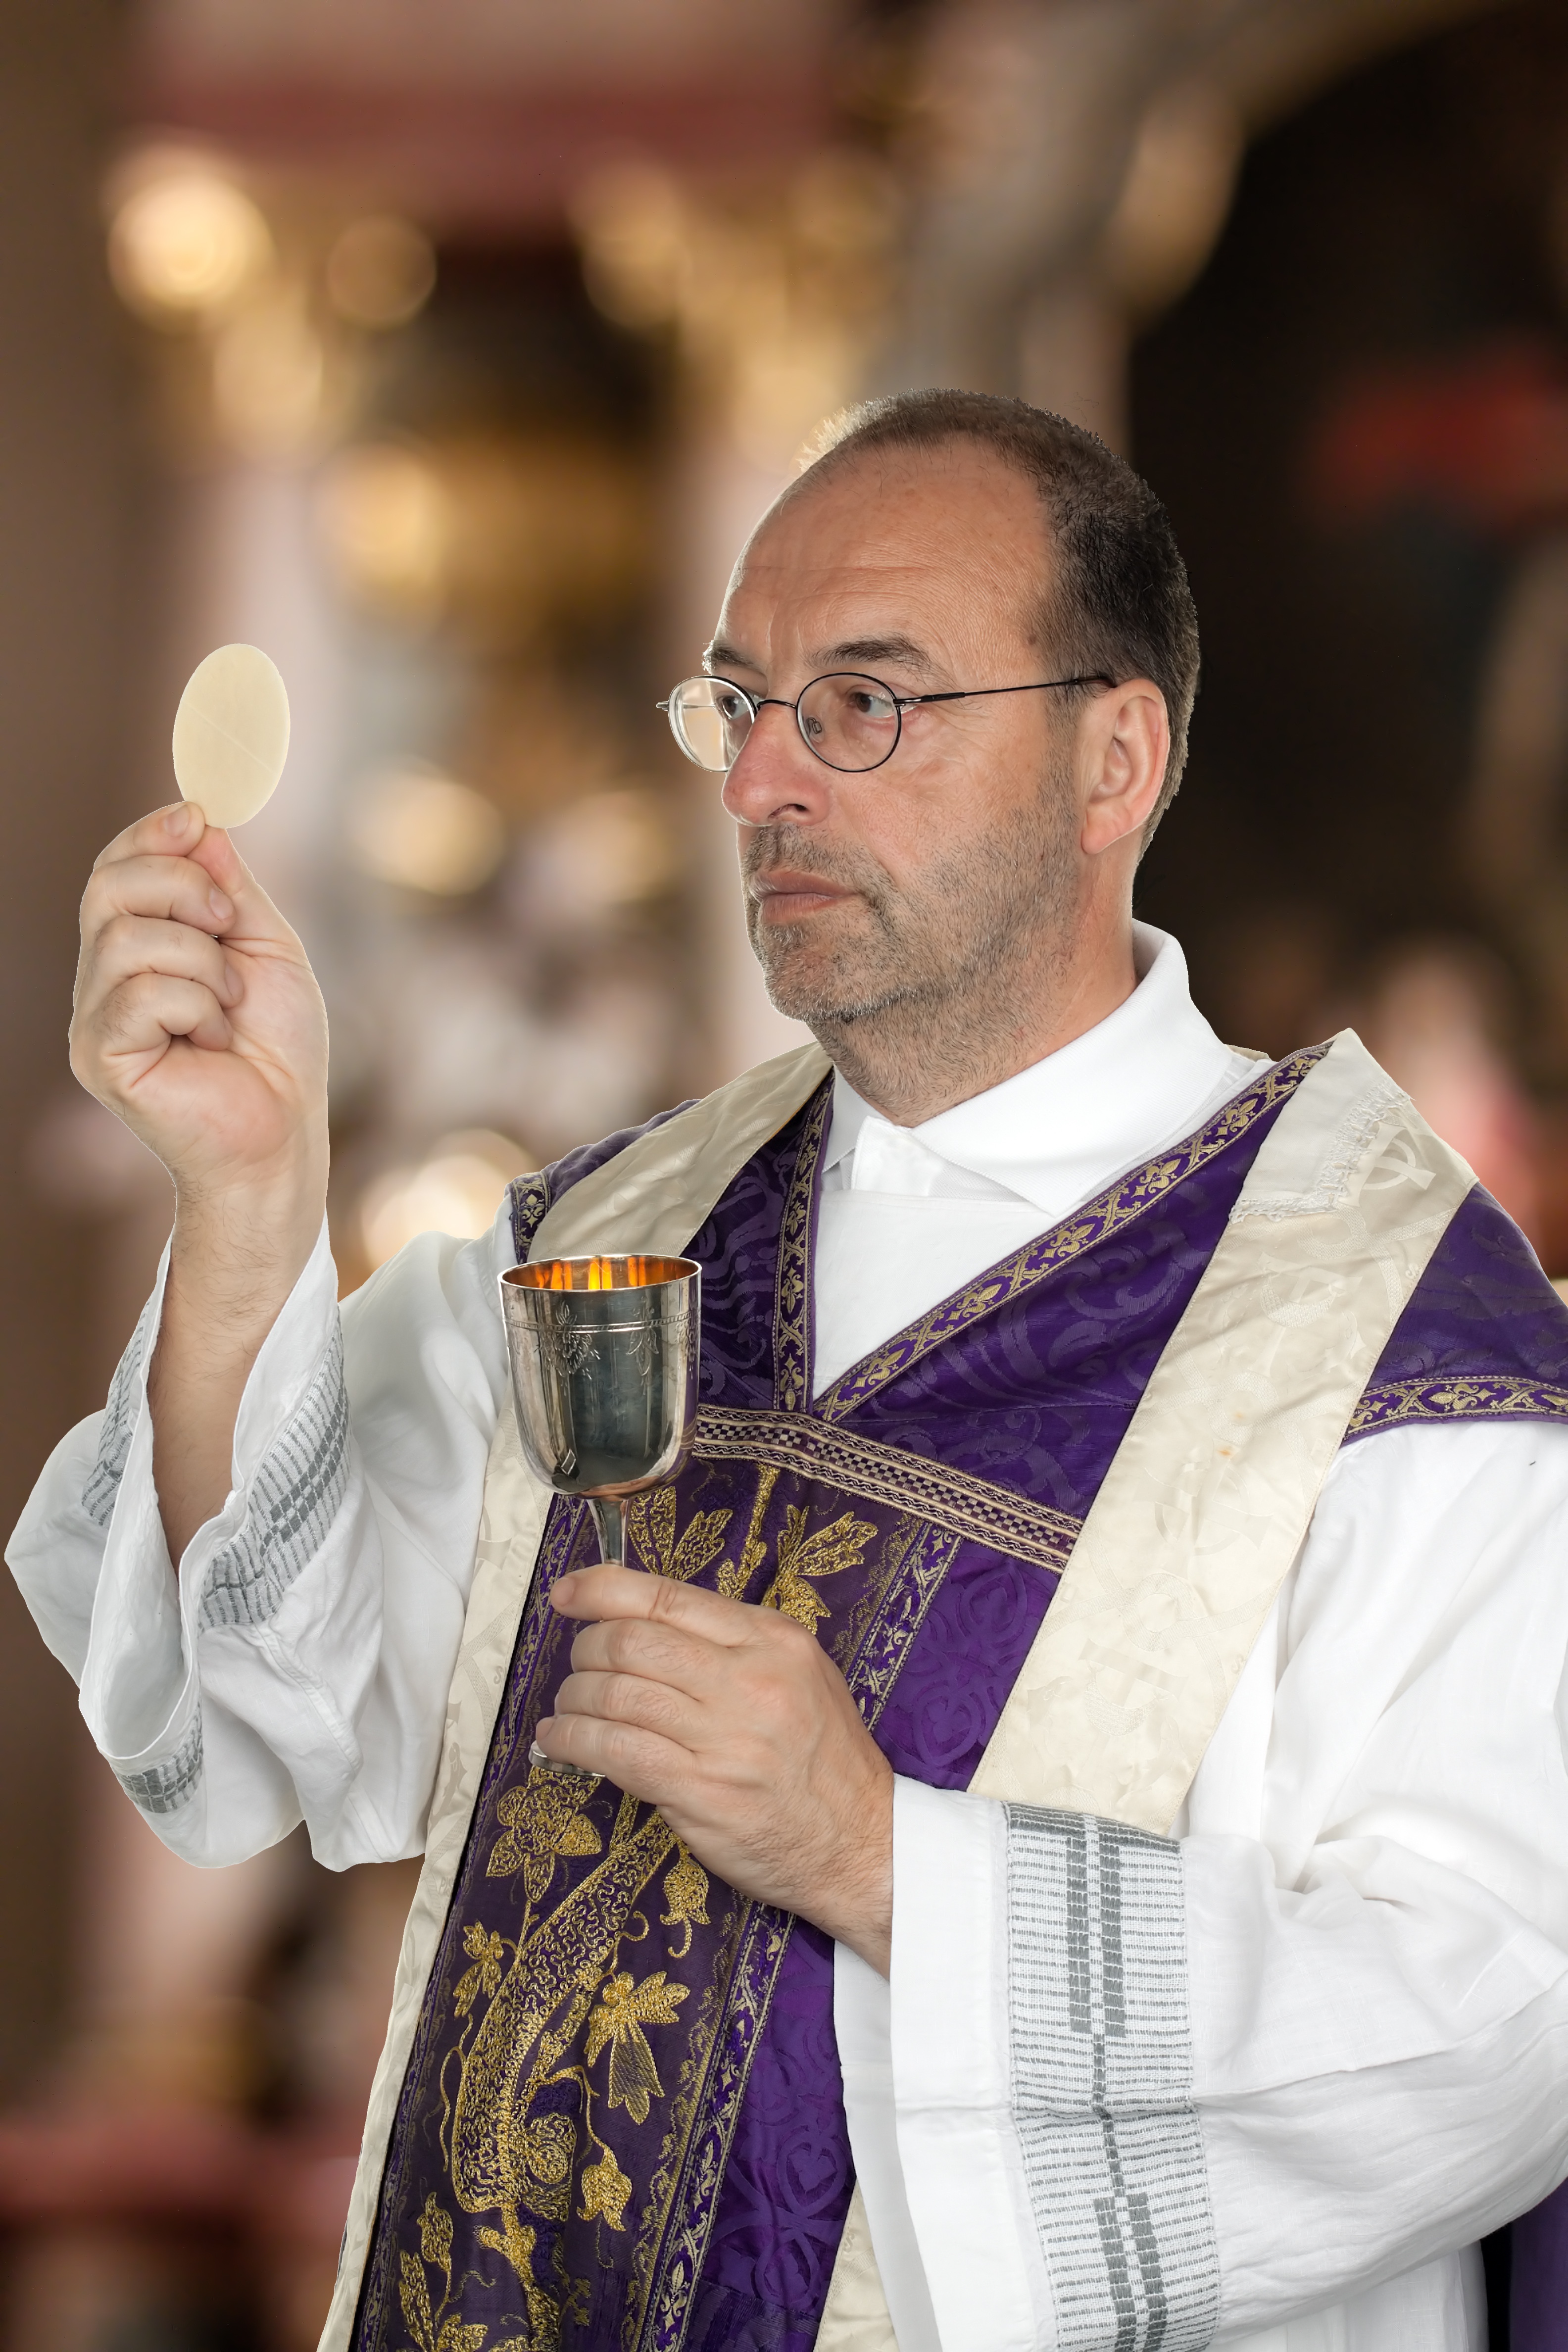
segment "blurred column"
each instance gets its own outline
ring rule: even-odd
[[[97,215],[104,77],[118,13],[103,0],[7,0],[0,15],[0,707],[5,716],[0,797],[0,990],[6,1011],[0,1031],[0,1215],[10,1244],[0,1294],[0,1518],[8,1531],[51,1445],[102,1393],[104,1366],[94,1311],[103,1276],[89,1233],[55,1216],[26,1182],[26,1146],[43,1101],[63,1084],[77,901],[94,855],[122,817],[121,745],[128,646],[126,572],[131,509],[123,389]],[[13,2093],[48,2056],[64,1992],[74,1769],[86,1745],[68,1676],[47,1662],[8,1577],[0,1583],[0,1874],[6,1889],[6,1935],[0,1941],[0,2097]]]

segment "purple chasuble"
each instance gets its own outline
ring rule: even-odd
[[[745,1899],[703,1869],[656,1812],[611,1786],[529,1768],[530,1738],[568,1669],[573,1628],[544,1604],[556,1578],[597,1555],[584,1506],[552,1505],[392,2133],[353,2340],[360,2352],[805,2352],[816,2338],[853,2183],[832,2014],[832,1941],[806,1922]],[[812,1265],[819,1166],[832,1097],[826,1083],[735,1177],[688,1251],[703,1265],[701,1409],[694,1455],[679,1479],[630,1513],[630,1538],[643,1567],[791,1613],[830,1650],[893,1769],[942,1789],[967,1787],[1140,1397],[1213,1252],[1258,1147],[1321,1048],[1267,1066],[1206,1125],[950,1297],[812,1398]],[[1362,1407],[1389,1421],[1500,1411],[1568,1415],[1568,1390],[1540,1387],[1542,1371],[1568,1372],[1568,1317],[1557,1304],[1550,1350],[1541,1341],[1542,1276],[1496,1207],[1473,1193],[1392,1340]],[[513,1187],[519,1257],[549,1205],[633,1139],[628,1131]],[[1519,1346],[1492,1342],[1500,1311]]]

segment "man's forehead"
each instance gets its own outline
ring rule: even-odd
[[[978,621],[982,607],[1022,619],[1037,609],[1049,554],[1043,507],[1031,483],[992,461],[955,483],[950,471],[906,467],[889,480],[887,470],[858,462],[779,503],[764,519],[737,562],[724,603],[719,641],[783,629],[825,651],[849,638],[924,643],[963,616]]]

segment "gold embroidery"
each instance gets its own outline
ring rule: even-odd
[[[646,2023],[674,2023],[678,2006],[688,1998],[689,1987],[667,1982],[665,1971],[659,1970],[637,1986],[629,1973],[618,1972],[601,1988],[599,2001],[589,2021],[585,2053],[587,2065],[593,2066],[607,2043],[610,2049],[608,2103],[611,2108],[623,2105],[637,2123],[646,2122],[652,2097],[664,2095],[652,2052],[643,2028]]]
[[[624,2210],[632,2191],[633,2183],[620,2169],[613,2154],[607,2148],[599,2162],[585,2168],[581,2179],[584,2202],[578,2218],[586,2221],[601,2216],[616,2231],[625,2231]]]
[[[499,1987],[506,1946],[499,1933],[488,1933],[478,1924],[470,1924],[464,1933],[464,1948],[474,1962],[454,1987],[454,2004],[458,2016],[467,2016],[481,1990],[488,1996],[493,1995]]]
[[[554,2298],[537,2286],[532,2276],[532,2259],[536,2238],[535,2230],[521,2221],[510,2208],[504,2214],[502,2231],[482,2228],[476,2233],[479,2242],[505,2257],[522,2288],[534,2347],[554,2347],[560,2340],[561,2306]],[[480,2352],[485,2332],[482,2327],[473,2352]],[[447,2352],[444,2340],[437,2345],[437,2352]],[[508,2347],[495,2347],[495,2352],[508,2352]],[[469,2352],[464,2346],[459,2352]]]
[[[496,1807],[499,1819],[507,1825],[493,1847],[486,1866],[487,1876],[510,1876],[521,1869],[530,1905],[537,1906],[548,1892],[557,1857],[585,1855],[601,1852],[600,1834],[581,1811],[599,1783],[535,1769],[525,1783],[504,1792]]]
[[[1082,1523],[1079,1519],[988,1481],[804,1413],[704,1406],[699,1416],[694,1454],[705,1461],[742,1460],[766,1465],[752,1523],[753,1533],[780,1470],[821,1482],[865,1501],[890,1506],[1003,1553],[1058,1572],[1066,1566]],[[739,1597],[744,1580],[728,1587],[723,1580],[733,1573],[726,1563],[720,1570],[720,1589]],[[751,1566],[761,1563],[760,1545]]]
[[[721,1564],[717,1572],[717,1590],[726,1597],[742,1599],[753,1574],[765,1559],[766,1543],[760,1530],[779,1474],[777,1466],[762,1468],[748,1531],[738,1565],[726,1560]]]
[[[428,2194],[419,2220],[420,2250],[425,2262],[444,2271],[449,2277],[453,2227],[452,2217],[440,2207],[433,2189]]]
[[[486,2323],[466,2323],[455,2315],[441,2317],[452,2289],[448,2266],[447,2294],[433,2311],[420,2259],[406,2251],[401,2255],[399,2297],[405,2321],[418,2352],[483,2352],[489,2331]]]
[[[1405,1379],[1366,1389],[1347,1425],[1346,1440],[1411,1421],[1477,1420],[1515,1418],[1558,1420],[1568,1418],[1568,1390],[1517,1376],[1483,1374]]]
[[[685,1926],[686,1938],[679,1949],[671,1948],[672,1958],[684,1958],[689,1951],[694,1924],[710,1925],[706,1905],[710,1884],[708,1874],[694,1859],[683,1841],[679,1845],[678,1859],[662,1882],[669,1910],[660,1916],[660,1924],[668,1927]]]
[[[659,1488],[651,1498],[636,1497],[627,1507],[627,1527],[634,1544],[651,1572],[679,1580],[689,1580],[704,1571],[722,1548],[723,1533],[733,1513],[728,1509],[695,1514],[677,1541],[676,1531],[677,1499],[673,1486]]]
[[[629,1832],[635,1805],[623,1808],[605,1859],[559,1903],[522,1941],[462,2060],[450,2127],[450,2177],[459,2206],[475,2215],[538,2199],[525,2164],[521,2127],[532,2097],[569,2047],[610,1968],[637,1895],[675,1848],[675,1836],[657,1812]]]
[[[849,1512],[809,1537],[805,1532],[808,1508],[791,1505],[785,1507],[785,1526],[778,1543],[778,1574],[762,1603],[793,1618],[815,1635],[818,1622],[831,1612],[806,1579],[832,1575],[859,1564],[867,1544],[878,1530],[873,1524],[856,1520]]]
[[[774,1339],[774,1402],[780,1409],[803,1411],[809,1402],[811,1286],[809,1258],[812,1206],[816,1173],[833,1097],[832,1081],[826,1080],[805,1109],[794,1171],[782,1213],[775,1282]]]

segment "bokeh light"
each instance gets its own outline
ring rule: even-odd
[[[373,215],[354,221],[342,230],[329,249],[325,265],[325,287],[333,310],[349,323],[373,330],[384,330],[405,324],[422,309],[434,289],[437,272],[435,251],[427,236],[411,222],[393,215]]]
[[[109,249],[111,273],[118,290],[132,308],[160,323],[180,322],[220,311],[267,268],[273,257],[272,238],[263,214],[244,190],[215,168],[191,160],[172,160],[167,164],[148,163],[146,175],[123,196],[112,216]]]
[[[506,826],[498,810],[483,795],[452,777],[431,768],[412,765],[390,770],[363,785],[350,814],[348,839],[356,863],[364,873],[398,887],[438,897],[458,897],[479,888],[496,872],[506,848]]]
[[[525,1147],[492,1130],[470,1130],[440,1139],[422,1161],[389,1170],[365,1188],[359,1213],[363,1248],[372,1268],[384,1263],[418,1234],[431,1230],[463,1239],[476,1238],[490,1229],[510,1180],[534,1163]]]

